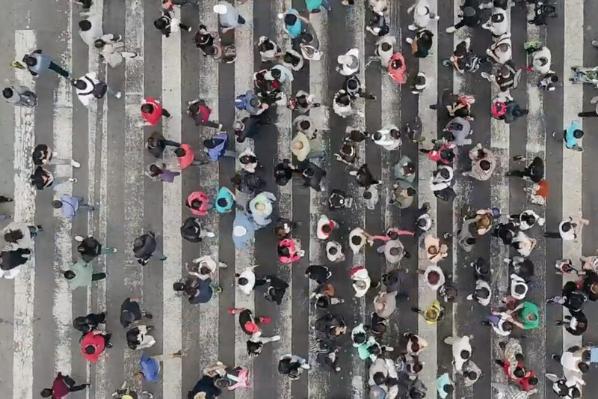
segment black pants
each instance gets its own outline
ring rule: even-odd
[[[515,171],[511,171],[508,173],[512,176],[524,178],[525,177],[529,177],[530,175],[527,170],[522,170],[524,171],[518,170],[513,170]]]
[[[560,233],[558,232],[545,232],[544,235],[544,237],[549,238],[555,238],[560,239],[561,237]]]
[[[105,322],[105,314],[104,312],[96,314],[92,313],[87,315],[86,318],[87,318],[90,325],[93,325],[97,327],[97,325]]]
[[[69,392],[74,392],[82,390],[84,390],[87,386],[86,384],[76,385],[76,383],[74,379],[67,375],[64,375],[63,378],[66,385],[68,386]]]
[[[598,114],[594,111],[585,111],[587,112],[582,112],[578,113],[578,116],[581,117],[598,117]]]
[[[164,108],[162,108],[162,110],[161,115],[166,117],[168,118],[172,115]]]
[[[101,280],[106,278],[106,273],[102,273],[104,272],[100,273],[93,273],[92,276],[92,281],[96,281]]]
[[[70,75],[71,74],[60,66],[51,61],[49,65],[49,69],[50,69],[57,73],[63,77],[68,79]]]

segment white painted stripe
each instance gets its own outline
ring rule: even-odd
[[[61,211],[54,209],[54,216],[57,220],[54,241],[56,243],[53,263],[54,275],[54,286],[52,310],[54,320],[56,324],[56,340],[54,348],[54,372],[71,373],[71,336],[70,331],[72,319],[72,305],[71,292],[67,282],[59,272],[72,261],[72,247],[71,236],[72,222],[64,218]],[[60,78],[54,97],[53,128],[54,150],[67,159],[72,159],[73,110],[72,97],[72,89],[68,80]],[[66,47],[61,57],[58,61],[65,69],[72,71],[72,17],[73,7],[70,1],[66,17]],[[72,176],[72,167],[68,165],[55,166],[54,177],[63,178]],[[72,184],[66,184],[63,191],[56,192],[55,197],[59,198],[62,193],[72,195]],[[83,208],[80,212],[86,212]]]
[[[365,2],[360,2],[353,6],[351,11],[347,17],[347,34],[353,38],[352,47],[359,49],[359,59],[360,67],[359,77],[360,81],[365,83]],[[354,354],[352,357],[352,399],[359,399],[363,398],[367,382],[365,365],[364,361]],[[355,179],[350,178],[349,194],[354,198],[354,207],[355,211],[353,219],[354,224],[349,228],[360,227],[365,228],[365,209],[363,197],[361,194],[362,189],[356,184]],[[365,130],[365,100],[357,100],[355,108],[359,112],[349,120],[348,125],[353,126],[362,131]],[[359,298],[352,298],[354,313],[357,317],[355,325],[365,321],[365,297]],[[352,265],[365,265],[365,253],[362,251],[352,258]],[[365,160],[365,150],[364,146],[360,146],[358,151],[360,160]],[[345,51],[350,49],[342,49]]]
[[[436,398],[435,381],[437,377],[437,326],[426,323],[422,317],[418,317],[418,334],[428,341],[429,347],[422,352],[421,359],[426,365],[420,374],[420,379],[428,388],[428,394],[432,399]],[[430,109],[428,105],[437,103],[437,82],[432,81],[419,97],[419,115],[422,121],[422,138],[426,138],[426,146],[437,136],[437,116],[436,111]],[[435,164],[420,154],[418,158],[418,204],[430,203],[430,215],[433,220],[437,221],[437,203],[430,187],[429,181],[435,168]],[[429,80],[437,76],[438,52],[437,40],[435,40],[428,56],[419,62],[419,71],[425,74]],[[418,307],[425,310],[436,298],[436,293],[428,288],[421,276],[418,280]],[[426,268],[429,263],[424,249],[420,244],[418,252],[418,268]],[[438,38],[437,25],[431,23],[428,29]],[[430,4],[431,12],[437,13],[437,0],[432,0]],[[427,234],[437,235],[436,223]],[[438,265],[446,271],[446,265]]]
[[[579,84],[572,84],[568,79],[572,66],[583,66],[583,43],[584,31],[583,27],[584,13],[584,0],[571,0],[564,3],[564,60],[563,71],[568,76],[563,76],[563,129],[566,129],[571,120],[578,120],[583,130],[583,119],[576,116],[583,108],[583,86]],[[566,218],[570,216],[575,217],[582,214],[582,152],[566,149],[563,145],[562,188],[562,217]],[[579,259],[582,254],[582,239],[576,241],[563,241],[563,258],[575,260]],[[563,329],[563,351],[574,345],[581,345],[582,341],[581,336],[577,337],[570,334]],[[573,276],[564,276],[563,283],[573,279]],[[569,313],[563,307],[563,317]]]
[[[126,273],[124,283],[129,295],[138,298],[143,298],[143,270],[135,260],[133,253],[130,249],[135,238],[143,233],[144,207],[144,177],[143,173],[144,131],[135,125],[140,121],[140,105],[142,101],[144,85],[143,70],[144,34],[143,23],[138,23],[144,20],[143,2],[139,0],[132,0],[125,9],[125,48],[138,54],[137,58],[125,60],[125,76],[124,85],[125,107],[125,132],[124,151],[127,155],[124,160],[124,197],[126,201],[124,212],[124,244],[126,249],[125,266]],[[124,377],[130,383],[134,383],[133,376],[138,369],[138,353],[126,349],[123,356],[124,364]],[[109,177],[108,170],[108,159],[107,133],[102,140],[102,176]],[[107,397],[113,392],[107,392],[107,383],[102,379],[97,382],[96,393],[96,399]],[[101,184],[101,196],[102,200],[106,199],[107,182],[102,177]],[[107,215],[100,213],[102,229],[105,225]],[[110,246],[110,242],[105,243]]]
[[[324,135],[328,135],[328,107],[326,106],[329,101],[328,97],[328,35],[327,26],[328,14],[323,11],[319,13],[310,15],[310,20],[320,44],[321,60],[309,62],[310,73],[309,78],[309,93],[314,96],[316,101],[320,102],[322,106],[311,110],[310,115],[316,126],[320,127]],[[309,334],[309,363],[314,366],[308,375],[308,396],[315,398],[326,397],[326,392],[328,388],[327,379],[329,372],[322,369],[317,363],[316,357],[317,353],[311,350],[317,346],[315,331],[311,329],[318,317],[316,308],[306,300],[309,311],[308,322],[310,330]],[[322,255],[322,242],[318,240],[315,234],[318,219],[321,214],[325,214],[327,210],[323,204],[325,200],[323,193],[308,188],[310,194],[309,263],[318,265],[326,263],[326,259]],[[323,145],[323,151],[329,155],[329,137],[323,137],[319,135],[317,140]],[[290,158],[290,140],[285,144],[284,155]],[[310,281],[309,288],[311,293],[317,286],[316,282]],[[289,136],[284,139],[289,139],[291,134],[289,128]]]
[[[177,176],[172,183],[163,183],[163,245],[164,253],[168,258],[163,263],[163,354],[174,353],[182,349],[182,297],[175,294],[171,286],[181,278],[182,252],[182,240],[180,232],[180,227],[182,223],[182,176]],[[162,35],[162,102],[164,106],[172,115],[172,119],[163,119],[163,128],[170,138],[177,142],[181,142],[181,81],[181,32],[175,32],[168,38]],[[181,358],[165,357],[163,371],[163,397],[182,397],[182,363]],[[180,20],[180,8],[176,7],[174,15]]]
[[[239,12],[246,19],[246,24],[235,30],[235,44],[237,52],[237,58],[235,64],[235,95],[240,94],[253,87],[254,56],[253,29],[253,2],[247,2],[241,5],[237,4]],[[249,370],[249,385],[253,386],[254,371],[254,358],[247,359],[246,344],[247,337],[236,323],[235,332],[235,365],[245,365]],[[254,265],[254,241],[245,249],[241,250],[235,249],[235,267],[236,273],[241,273],[247,267]],[[253,292],[248,296],[235,289],[235,308],[248,308],[256,314],[254,296]],[[235,394],[235,399],[253,399],[254,395],[253,389],[236,389]],[[248,139],[243,143],[235,143],[235,148],[238,154],[248,146],[253,147],[253,140]],[[244,193],[237,192],[237,198],[244,198]],[[241,166],[237,162],[237,171]]]
[[[282,265],[277,272],[277,276],[289,284],[284,300],[278,307],[281,322],[275,326],[277,333],[282,339],[273,345],[273,363],[277,364],[279,358],[286,354],[292,353],[292,314],[293,294],[292,267]],[[277,127],[278,131],[277,154],[275,159],[280,160],[287,158],[292,159],[290,148],[292,133],[292,111],[285,107],[277,106]],[[285,33],[283,28],[284,22],[275,16],[279,13],[283,13],[293,5],[291,0],[272,2],[272,14],[275,19],[275,28],[276,33],[274,41],[284,49],[292,47],[290,39]],[[292,220],[293,216],[292,182],[283,187],[279,186],[278,208],[280,217]],[[281,399],[291,399],[291,380],[279,375],[276,379],[276,388],[277,396]],[[292,84],[288,84],[287,96],[292,95]],[[311,372],[307,378],[312,377]]]
[[[21,271],[14,281],[14,316],[13,339],[15,343],[13,355],[12,386],[14,398],[32,399],[33,395],[33,334],[35,279],[33,273],[35,269],[35,250],[30,261],[21,266]],[[14,193],[13,198],[19,198],[14,203],[14,220],[34,225],[36,190],[29,184],[29,176],[33,168],[31,156],[34,145],[35,117],[33,108],[21,107],[14,107]],[[37,45],[35,33],[31,30],[15,30],[15,53],[17,58],[36,49]],[[34,82],[30,74],[25,70],[15,69],[15,78],[18,83],[33,89]]]
[[[219,295],[214,295],[209,303],[200,305],[199,330],[199,354],[200,365],[212,364],[218,360],[219,314]],[[199,86],[201,95],[212,109],[212,118],[218,121],[218,105],[219,97],[218,92],[219,72],[218,63],[210,57],[200,56],[199,75]],[[219,218],[215,212],[210,212],[205,218],[205,226],[215,233],[216,239],[205,240],[200,244],[201,254],[210,254],[215,260],[219,262]],[[200,176],[201,187],[211,199],[215,198],[219,184],[219,163],[211,162],[201,167]],[[210,29],[217,27],[217,16],[212,9],[217,0],[209,0],[200,4],[199,10],[200,20]],[[211,137],[215,131],[211,128],[200,128],[200,142]],[[216,270],[214,280],[218,282],[219,271]],[[224,295],[229,295],[225,290]]]

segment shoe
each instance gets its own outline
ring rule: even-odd
[[[79,235],[75,235],[74,238],[75,241],[79,242],[83,242],[84,239],[85,238]]]
[[[345,300],[343,299],[339,299],[339,304],[341,304],[345,303]]]
[[[153,315],[150,313],[146,312],[143,314],[143,318],[144,317],[151,320],[152,318],[153,320]]]
[[[480,75],[485,79],[490,80],[490,76],[492,76],[486,72],[481,72]]]
[[[326,280],[330,279],[331,275],[332,277],[332,272],[328,271],[330,272],[327,273]]]
[[[410,24],[409,26],[408,24],[408,29],[411,31],[416,31],[417,29],[417,28],[414,24]]]
[[[117,253],[118,251],[118,249],[116,248],[112,248],[112,253]]]
[[[272,318],[267,316],[260,316],[259,319],[260,323],[265,324],[270,324],[272,322]]]
[[[452,33],[456,32],[456,28],[453,26],[449,26],[451,27],[446,28],[445,32],[448,33]]]
[[[67,180],[70,182],[76,183],[78,181],[77,178],[72,178],[72,177]]]
[[[301,365],[301,368],[308,370],[310,369],[310,365],[306,363],[305,363]]]
[[[220,130],[223,128],[223,124],[219,124],[217,129]]]
[[[167,260],[167,257],[166,256],[162,256],[158,259],[161,261],[163,261]]]
[[[474,295],[471,294],[467,295],[466,299],[471,301],[472,299],[473,301],[473,296]]]
[[[282,338],[278,335],[274,335],[276,336],[272,336],[271,339],[273,342],[278,341]]]
[[[43,227],[44,226],[40,225],[35,226],[37,227],[38,231],[39,232],[43,231]]]
[[[80,163],[74,160],[71,160],[71,166],[75,168],[79,168],[81,166]]]
[[[597,47],[598,47],[598,40],[592,40],[591,42],[592,46]]]
[[[118,99],[120,99],[122,97],[122,93],[119,91],[117,92],[116,92],[114,96]]]
[[[187,31],[190,32],[192,31],[192,27],[188,27]]]
[[[405,40],[408,44],[412,44],[413,40],[412,38],[406,38]]]
[[[215,233],[211,232],[207,232],[206,234],[205,232],[206,237],[212,238],[215,237]]]

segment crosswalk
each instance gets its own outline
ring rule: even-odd
[[[567,82],[570,66],[598,64],[598,52],[591,50],[582,20],[590,24],[587,1],[571,0],[558,5],[559,17],[543,28],[525,24],[526,11],[518,6],[510,10],[515,64],[525,68],[524,41],[540,40],[553,51],[553,67],[563,82],[552,94],[538,90],[535,75],[525,73],[514,97],[530,114],[510,125],[489,118],[490,101],[496,89],[478,75],[455,73],[438,62],[449,57],[455,45],[468,36],[480,55],[491,41],[487,31],[461,29],[453,35],[443,33],[459,13],[458,1],[430,0],[431,9],[441,17],[427,28],[434,33],[434,45],[428,58],[413,58],[405,41],[413,15],[406,13],[411,3],[390,2],[387,20],[406,59],[409,75],[424,71],[430,83],[419,97],[407,85],[398,88],[376,63],[364,68],[377,40],[364,29],[371,16],[365,1],[348,8],[334,2],[332,12],[308,15],[323,52],[322,60],[309,62],[296,75],[286,95],[305,89],[323,104],[309,113],[319,128],[319,140],[325,153],[326,190],[320,193],[304,188],[299,180],[280,188],[272,179],[273,166],[290,155],[293,112],[278,106],[274,125],[265,126],[253,140],[230,144],[238,152],[251,145],[263,165],[268,190],[276,194],[275,216],[300,222],[296,235],[307,255],[292,266],[278,264],[272,229],[260,229],[248,250],[235,250],[231,240],[233,215],[211,213],[201,222],[218,236],[195,245],[182,240],[178,229],[189,213],[182,203],[191,191],[203,190],[213,199],[220,186],[227,186],[238,165],[227,159],[188,169],[172,183],[159,184],[144,177],[145,166],[154,160],[145,151],[145,139],[155,128],[172,140],[190,144],[201,158],[202,141],[215,133],[214,128],[196,127],[185,114],[186,102],[200,97],[212,108],[211,119],[220,121],[229,132],[235,117],[233,98],[251,88],[253,73],[263,67],[255,44],[261,35],[268,36],[284,49],[291,45],[276,15],[294,6],[306,16],[304,0],[248,1],[237,5],[247,24],[222,36],[237,47],[235,64],[220,64],[198,53],[191,33],[176,33],[165,39],[153,28],[152,21],[159,16],[159,5],[133,0],[121,5],[95,0],[91,12],[103,16],[105,32],[122,33],[126,48],[139,54],[114,70],[99,62],[94,50],[85,48],[78,36],[79,9],[69,0],[16,15],[11,54],[0,55],[2,66],[40,47],[77,76],[95,70],[112,87],[123,90],[123,99],[106,98],[86,109],[77,102],[68,80],[45,76],[33,81],[26,71],[16,70],[12,79],[35,89],[41,102],[37,108],[0,109],[0,116],[15,125],[6,150],[14,160],[15,173],[10,195],[15,197],[14,219],[44,225],[33,257],[15,280],[0,280],[0,298],[10,310],[0,324],[3,341],[15,341],[14,349],[0,343],[3,376],[0,380],[0,398],[34,398],[60,371],[92,386],[79,397],[105,399],[124,382],[140,387],[135,379],[140,353],[128,349],[118,319],[120,303],[128,296],[139,297],[153,316],[157,344],[146,352],[166,355],[182,349],[184,357],[164,359],[161,381],[142,386],[157,398],[184,398],[201,375],[201,369],[217,360],[250,368],[250,385],[224,397],[252,398],[367,398],[368,368],[346,338],[339,353],[341,370],[336,374],[320,369],[315,360],[313,323],[323,312],[310,305],[309,293],[316,287],[304,277],[305,266],[326,263],[322,241],[315,239],[316,222],[323,212],[342,225],[335,238],[343,244],[348,261],[330,267],[334,274],[332,282],[345,303],[332,308],[352,327],[371,318],[373,294],[356,300],[348,276],[351,265],[366,265],[374,282],[392,267],[371,248],[352,257],[347,241],[349,230],[358,225],[375,234],[391,227],[413,229],[414,209],[429,201],[435,224],[428,234],[457,233],[464,208],[498,207],[505,216],[531,207],[546,218],[546,228],[552,230],[562,218],[593,210],[591,174],[594,121],[584,120],[584,153],[563,149],[562,143],[550,139],[550,132],[566,127],[596,90]],[[405,289],[411,298],[399,303],[389,322],[385,344],[396,346],[399,334],[414,331],[430,342],[421,359],[425,365],[420,377],[429,390],[426,398],[436,398],[435,379],[446,371],[456,383],[456,398],[496,398],[489,385],[504,378],[493,362],[498,338],[479,323],[489,312],[464,298],[474,285],[469,263],[480,255],[491,263],[495,305],[508,291],[508,270],[503,261],[510,251],[494,239],[482,238],[470,254],[453,242],[450,257],[438,264],[460,293],[456,303],[446,305],[447,317],[433,326],[409,309],[413,306],[426,309],[435,298],[415,269],[429,266],[419,238],[402,239],[411,257],[402,261],[400,268],[409,272]],[[490,182],[477,182],[463,176],[467,147],[463,148],[455,171],[457,197],[451,204],[435,200],[428,181],[434,165],[406,138],[400,150],[389,152],[372,143],[361,144],[358,162],[367,162],[376,178],[383,178],[378,206],[367,210],[359,187],[333,155],[339,149],[347,125],[372,132],[388,125],[402,126],[421,116],[426,148],[448,121],[444,112],[430,109],[445,89],[476,96],[473,141],[491,149],[500,159]],[[578,243],[545,242],[540,229],[530,233],[539,243],[531,257],[537,274],[529,296],[541,309],[543,327],[524,336],[525,354],[538,373],[560,371],[550,355],[574,344],[598,342],[598,325],[591,325],[581,341],[553,325],[562,316],[559,309],[544,306],[547,297],[558,294],[564,280],[550,272],[556,259],[590,254],[598,237],[594,219]],[[66,222],[50,207],[53,191],[34,192],[29,185],[31,148],[37,143],[48,143],[63,157],[82,161],[81,170],[57,165],[56,176],[78,178],[63,189],[99,205],[95,212]],[[72,236],[92,234],[104,245],[119,248],[117,254],[100,257],[94,271],[107,271],[108,277],[86,290],[71,291],[60,273],[76,256]],[[358,115],[344,120],[332,113],[332,97],[343,81],[335,71],[336,57],[351,48],[360,49],[360,80],[377,99],[357,102]],[[208,304],[192,305],[174,293],[171,285],[185,275],[185,263],[205,254],[229,266],[216,272],[215,280],[223,289]],[[80,358],[77,332],[70,326],[73,317],[105,309],[114,344],[97,364],[89,365]],[[531,205],[522,191],[522,182],[504,177],[518,154],[544,157],[551,191],[546,209]],[[244,307],[273,318],[264,335],[281,335],[281,341],[266,345],[260,357],[248,358],[245,345],[246,337],[227,308]],[[399,210],[388,204],[392,167],[405,154],[418,164],[419,183],[417,201],[411,208]],[[290,284],[281,306],[265,301],[260,291],[248,296],[234,290],[235,274],[254,264],[259,275],[275,274]],[[473,335],[473,359],[484,374],[474,387],[466,390],[452,368],[450,347],[442,342],[448,335]],[[167,259],[140,267],[131,251],[133,239],[148,230],[156,233]],[[176,11],[187,24],[217,30],[216,0],[209,0]],[[158,97],[174,117],[153,128],[138,128],[140,101],[146,96]],[[277,374],[277,358],[289,352],[309,359],[313,369],[294,382]],[[325,204],[329,189],[344,188],[356,201],[350,210],[329,211]],[[541,377],[538,398],[552,395]],[[591,375],[587,379],[587,393],[598,387]]]

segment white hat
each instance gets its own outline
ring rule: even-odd
[[[247,234],[247,230],[245,227],[238,225],[233,228],[233,236],[240,237],[241,237]]]
[[[213,11],[218,14],[226,14],[227,10],[227,9],[226,5],[222,4],[217,4],[213,6]]]
[[[337,60],[339,64],[345,65],[349,68],[353,68],[351,69],[357,68],[359,64],[359,60],[354,56],[350,54],[346,54],[338,56]]]

